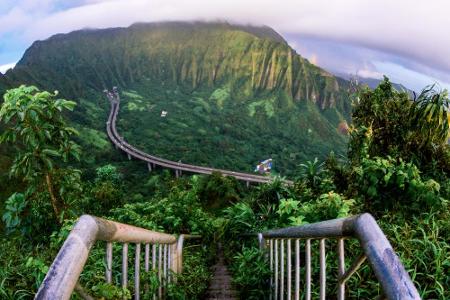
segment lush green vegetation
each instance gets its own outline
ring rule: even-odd
[[[118,131],[132,144],[149,153],[177,161],[220,168],[252,172],[258,160],[270,157],[274,160],[274,171],[284,176],[293,176],[298,163],[316,156],[323,158],[334,149],[342,155],[346,140],[346,136],[337,133],[337,124],[342,119],[328,120],[325,113],[312,102],[306,102],[287,104],[288,98],[280,96],[269,99],[251,98],[246,100],[232,99],[228,94],[222,95],[217,92],[221,89],[206,89],[187,93],[175,86],[170,86],[147,83],[143,85],[135,85],[133,92],[125,92],[121,99],[122,103],[118,123]],[[160,117],[163,110],[168,112],[166,117]],[[222,101],[215,100],[220,95]],[[257,103],[267,103],[263,107]]]
[[[64,203],[61,195],[74,187],[70,180],[77,176],[77,171],[67,168],[55,168],[55,158],[67,163],[71,156],[78,160],[80,156],[80,147],[71,140],[71,136],[79,133],[74,128],[68,127],[61,114],[64,109],[72,110],[77,103],[61,99],[54,99],[57,93],[53,95],[47,92],[41,92],[35,87],[22,86],[8,91],[4,96],[4,102],[0,111],[0,118],[7,126],[0,139],[0,143],[13,143],[22,145],[18,150],[10,171],[17,179],[26,181],[28,187],[25,194],[13,194],[7,201],[7,212],[4,219],[9,230],[20,225],[20,220],[17,216],[25,207],[25,203],[28,202],[27,197],[33,197],[41,186],[46,186],[50,197],[55,216],[57,220],[61,214]],[[59,184],[59,195],[58,195],[55,184]]]
[[[204,237],[201,243],[193,242],[186,251],[184,272],[169,289],[169,299],[199,299],[204,293],[211,275],[208,268],[214,262],[215,242],[224,240],[226,258],[243,299],[260,299],[267,293],[268,267],[264,260],[264,254],[257,247],[255,238],[242,237],[243,233],[315,222],[368,211],[375,215],[415,282],[424,299],[448,299],[450,295],[446,287],[450,285],[449,202],[449,149],[445,132],[448,128],[448,98],[445,92],[437,92],[433,89],[425,90],[416,101],[409,101],[404,93],[395,92],[387,78],[376,90],[361,89],[354,107],[354,121],[350,137],[348,159],[339,158],[332,152],[325,161],[314,160],[298,165],[295,185],[289,188],[279,180],[248,189],[232,178],[225,178],[216,173],[211,176],[193,176],[174,179],[167,170],[149,175],[141,164],[115,157],[110,164],[79,170],[64,160],[64,146],[68,143],[79,153],[78,147],[70,138],[75,131],[68,126],[62,113],[65,107],[73,108],[72,101],[53,99],[55,95],[29,87],[21,87],[7,92],[0,116],[7,129],[2,133],[2,142],[15,145],[17,158],[11,166],[11,173],[24,183],[10,191],[2,209],[5,231],[0,244],[0,296],[5,299],[30,299],[39,286],[50,264],[79,215],[87,213],[154,230],[173,233],[198,233]],[[104,245],[98,244],[93,250],[80,280],[83,287],[95,296],[110,299],[128,297],[133,293],[132,286],[125,290],[103,282]],[[365,266],[350,281],[349,297],[362,299],[373,298],[380,288],[369,267]],[[37,188],[47,172],[52,175],[60,211],[55,211],[49,187]],[[141,280],[149,283],[149,292],[154,291],[160,284],[155,273],[142,274]],[[31,150],[37,161],[29,167],[18,170],[17,166]],[[336,258],[331,250],[327,258],[330,274],[336,271]],[[356,242],[348,242],[349,256],[358,254]],[[119,281],[120,262],[115,261],[113,267],[115,282]],[[32,128],[49,128],[49,133],[37,132]],[[120,248],[117,244],[112,251],[120,256]],[[331,276],[328,280],[331,290],[335,279]],[[313,293],[317,293],[318,286],[313,284]],[[403,118],[393,118],[400,112]],[[332,241],[326,247],[335,248]],[[49,106],[60,107],[52,111]],[[315,267],[313,277],[319,273]],[[314,254],[313,262],[319,258]]]
[[[349,156],[347,160],[338,160],[333,153],[321,164],[316,160],[300,165],[299,177],[293,189],[289,189],[278,183],[258,188],[255,193],[225,210],[224,221],[224,237],[232,241],[229,253],[241,250],[231,265],[246,265],[246,268],[234,268],[236,274],[235,278],[248,298],[260,298],[259,288],[267,279],[264,272],[247,272],[263,267],[255,257],[256,246],[254,240],[252,252],[242,246],[239,234],[292,225],[299,225],[368,211],[377,217],[382,228],[398,253],[418,288],[422,297],[428,299],[448,299],[450,295],[447,288],[450,284],[449,201],[449,174],[448,170],[450,150],[447,142],[449,121],[447,117],[449,101],[446,93],[427,88],[415,101],[409,100],[406,94],[395,91],[386,78],[376,90],[362,89],[354,107],[354,119],[349,146]],[[347,291],[352,298],[373,299],[380,289],[367,265],[348,284],[360,288]],[[336,269],[336,258],[331,255],[327,257],[327,268],[333,273]],[[335,250],[336,245],[331,242],[327,247]],[[332,287],[334,278],[330,276],[329,281]],[[355,244],[347,246],[356,251]]]
[[[427,87],[413,102],[406,93],[396,91],[386,78],[375,90],[362,88],[355,94],[349,138],[338,133],[338,124],[350,119],[347,85],[301,58],[272,29],[235,26],[169,23],[156,25],[136,25],[129,28],[104,31],[83,31],[57,36],[32,46],[13,72],[0,79],[0,92],[24,82],[36,84],[44,89],[56,89],[76,102],[59,99],[57,94],[25,86],[6,91],[0,112],[0,212],[2,216],[0,240],[0,299],[31,299],[78,216],[86,213],[154,230],[172,233],[197,233],[203,236],[202,242],[191,242],[186,252],[184,272],[169,289],[170,299],[201,299],[211,275],[209,267],[214,262],[215,242],[224,241],[226,258],[243,299],[261,299],[267,292],[268,269],[254,239],[241,236],[245,233],[314,222],[367,212],[375,215],[425,299],[449,299],[450,273],[450,150],[447,142],[449,127],[449,100],[446,92]],[[288,187],[280,180],[248,189],[234,179],[215,174],[208,176],[186,176],[175,180],[168,171],[157,170],[149,175],[141,163],[128,160],[110,145],[104,133],[104,123],[109,106],[99,91],[113,83],[123,90],[118,128],[127,140],[148,152],[172,159],[230,169],[250,171],[257,159],[273,157],[276,171],[296,180],[294,186]],[[129,298],[134,290],[125,290],[103,283],[104,244],[98,244],[93,250],[80,280],[84,288],[97,297],[108,299]],[[362,299],[374,298],[381,288],[366,265],[350,281],[349,297]],[[153,272],[142,275],[152,292],[161,284]],[[336,273],[336,260],[329,250],[328,263],[330,274]],[[114,282],[119,282],[120,261],[114,261]],[[356,242],[347,242],[348,250],[357,249]],[[120,248],[114,245],[114,257],[119,256]],[[328,280],[331,290],[335,279],[331,276]],[[335,244],[328,242],[327,247],[334,250]],[[169,112],[165,118],[160,115],[162,110]],[[64,71],[63,77],[51,69]]]
[[[5,76],[0,78],[0,95],[8,87],[12,88],[24,83],[35,85],[46,90],[57,90],[65,97],[78,102],[74,112],[68,115],[81,136],[75,141],[86,149],[81,167],[96,166],[111,161],[115,153],[104,134],[104,123],[109,107],[102,91],[115,85],[121,90],[122,105],[119,117],[119,132],[144,150],[173,160],[251,172],[259,161],[273,157],[275,171],[283,176],[294,176],[297,164],[315,157],[324,159],[331,150],[344,155],[348,136],[338,131],[338,123],[349,121],[351,109],[347,91],[348,83],[311,64],[299,55],[274,31],[267,27],[236,26],[223,23],[168,23],[157,24],[137,24],[128,28],[100,30],[86,30],[55,36],[45,41],[34,43],[14,69]],[[8,169],[0,158],[0,170],[4,171]],[[167,118],[160,117],[163,110],[168,111]]]

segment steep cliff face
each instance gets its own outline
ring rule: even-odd
[[[9,84],[8,84],[6,76],[4,74],[0,73],[0,95],[2,95],[4,91],[8,88],[9,88]],[[0,103],[2,100],[3,99],[0,99]]]
[[[43,86],[56,88],[73,95],[79,95],[88,87],[99,91],[112,84],[127,86],[143,79],[175,83],[187,89],[195,90],[199,88],[227,84],[242,97],[252,97],[260,93],[283,91],[297,101],[306,100],[313,101],[323,108],[335,106],[337,101],[342,101],[342,91],[337,79],[325,71],[311,64],[299,55],[274,31],[267,27],[252,27],[236,26],[223,23],[173,23],[134,24],[128,28],[120,28],[101,30],[85,30],[63,35],[56,35],[45,41],[35,42],[26,52],[23,58],[8,76],[12,82],[20,81],[33,82]]]
[[[81,142],[97,150],[84,154],[95,161],[111,156],[103,128],[106,112],[109,107],[101,91],[116,85],[121,90],[123,102],[119,129],[129,141],[149,152],[172,159],[224,168],[250,171],[257,160],[271,156],[277,163],[277,169],[289,175],[302,160],[323,157],[331,151],[345,152],[346,137],[337,131],[339,123],[349,119],[350,107],[347,95],[348,83],[311,64],[294,51],[281,36],[269,27],[236,26],[225,23],[193,23],[169,22],[161,23],[136,24],[126,28],[116,28],[100,30],[85,30],[53,36],[47,40],[34,42],[13,70],[0,79],[0,91],[24,83],[37,85],[46,90],[59,90],[63,96],[76,100],[79,104],[71,117],[81,132]],[[169,111],[166,119],[160,116],[162,110]]]

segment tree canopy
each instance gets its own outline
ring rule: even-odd
[[[421,168],[427,169],[432,168],[433,162],[437,162],[441,170],[449,175],[450,170],[450,160],[447,140],[449,133],[449,100],[447,91],[438,91],[435,86],[426,87],[415,99],[411,100],[407,92],[395,90],[386,76],[382,82],[374,91],[367,88],[360,91],[358,99],[354,104],[354,109],[352,117],[353,122],[349,147],[349,159],[355,163],[364,157],[388,156],[401,158],[406,161],[411,161]]]
[[[4,94],[4,102],[0,110],[0,122],[5,123],[6,129],[0,137],[0,143],[13,143],[18,150],[11,169],[11,175],[18,177],[22,176],[26,181],[30,182],[28,194],[33,194],[44,180],[51,200],[55,215],[59,216],[63,202],[57,194],[54,187],[53,176],[61,163],[67,162],[72,158],[79,160],[80,156],[80,147],[72,140],[73,136],[78,134],[74,128],[68,126],[63,114],[65,110],[72,111],[76,104],[75,102],[57,98],[58,92],[51,93],[46,91],[41,91],[36,87],[23,85],[17,88],[9,90]]]

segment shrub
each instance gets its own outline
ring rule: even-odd
[[[333,192],[329,192],[320,196],[317,200],[313,200],[305,203],[291,199],[282,199],[280,202],[279,207],[277,212],[280,217],[279,227],[290,226],[295,226],[327,220],[349,216],[350,210],[353,208],[354,200],[347,200],[340,194]]]
[[[353,192],[361,197],[366,205],[373,213],[388,208],[397,208],[401,205],[409,210],[422,210],[424,206],[431,207],[435,206],[442,202],[439,195],[440,185],[432,179],[425,180],[421,178],[420,171],[412,162],[406,162],[401,159],[395,159],[388,156],[385,158],[376,157],[372,159],[365,158],[361,161],[361,165],[353,169],[353,173],[355,180],[353,186]]]
[[[231,266],[231,270],[233,274],[233,282],[238,288],[240,292],[240,299],[264,299],[269,293],[269,286],[268,281],[270,277],[270,270],[266,258],[266,253],[254,247],[243,247],[242,250],[233,257],[233,262]]]
[[[22,215],[27,205],[25,195],[21,193],[13,193],[6,201],[5,211],[2,217],[3,222],[5,222],[7,231],[11,232],[15,230],[20,227],[21,223]]]
[[[214,230],[212,226],[212,218],[204,211],[199,203],[197,196],[191,191],[186,191],[175,189],[166,197],[150,199],[150,201],[126,204],[122,207],[111,210],[113,218],[121,222],[154,230],[161,230],[171,233],[199,233],[205,236],[210,236]]]

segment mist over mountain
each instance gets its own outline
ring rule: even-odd
[[[369,88],[374,89],[383,81],[382,79],[366,77],[357,76],[358,83],[362,85],[367,85]],[[405,91],[409,93],[407,94],[413,95],[413,90],[403,85],[403,84],[392,82],[392,86],[398,91]],[[335,75],[342,78],[346,80],[350,80],[354,79],[354,74],[339,73],[335,73]]]
[[[102,93],[103,89],[118,86],[122,93],[122,111],[119,117],[119,129],[129,141],[149,152],[169,158],[194,163],[250,171],[256,161],[269,157],[274,158],[276,169],[288,175],[302,160],[326,156],[330,151],[345,152],[346,136],[338,131],[339,124],[349,120],[351,107],[348,97],[348,82],[315,66],[295,52],[279,34],[269,27],[242,26],[225,23],[182,22],[136,23],[127,28],[81,30],[66,34],[58,34],[46,40],[33,43],[13,70],[0,77],[0,92],[23,83],[36,85],[43,89],[60,91],[64,97],[76,100],[79,104],[72,118],[80,130],[82,143],[97,150],[87,154],[93,161],[111,151],[104,132],[104,123],[109,106]],[[160,116],[162,110],[169,112],[166,118]]]

